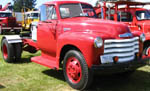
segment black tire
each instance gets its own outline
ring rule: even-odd
[[[64,61],[63,68],[64,76],[67,82],[71,87],[75,89],[82,90],[87,89],[91,83],[93,79],[93,75],[91,71],[90,71],[84,58],[81,52],[75,50],[71,50],[67,52],[65,56]],[[67,72],[68,66],[67,67],[68,63],[68,61],[70,65],[69,59],[72,59],[70,58],[75,58],[77,60],[78,64],[76,63],[77,66],[81,68],[81,74],[77,73],[78,75],[76,76],[82,77],[78,80],[76,81],[78,82],[72,82],[77,80],[75,79],[76,80],[72,80],[72,78],[68,77],[71,75],[67,75],[71,73]],[[74,62],[73,60],[72,62]],[[76,72],[78,72],[77,70]],[[72,68],[73,70],[73,67]]]
[[[20,43],[15,43],[17,44],[13,44],[14,50],[15,55],[14,53],[15,62],[16,61],[20,61],[21,59],[22,51],[22,47]]]
[[[6,38],[2,39],[1,48],[2,54],[4,61],[10,63],[14,61],[14,49],[13,45],[8,43],[6,39],[4,39]]]

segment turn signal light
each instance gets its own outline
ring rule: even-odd
[[[139,57],[141,55],[138,53],[136,53],[136,56]]]
[[[113,58],[113,59],[115,63],[118,62],[119,58],[116,56],[114,57]]]

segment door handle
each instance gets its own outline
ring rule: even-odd
[[[45,23],[53,23],[50,21],[42,21]]]

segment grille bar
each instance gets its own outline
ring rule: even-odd
[[[121,47],[125,48],[123,47],[127,47],[128,49],[128,47],[137,46],[139,43],[136,41],[135,41],[131,43],[123,43],[125,44],[121,43],[119,43],[115,44],[117,43],[112,44],[108,45],[110,44],[106,44],[104,47],[104,48],[108,48],[119,47],[120,48]]]
[[[139,37],[133,37],[135,38],[127,39],[122,39],[114,40],[116,39],[106,40],[104,42],[104,55],[109,56],[113,56],[111,57],[116,56],[120,57],[119,58],[119,61],[117,62],[125,62],[133,60],[135,57],[135,53],[138,53],[139,51]]]
[[[118,53],[120,52],[116,53],[114,53],[104,54],[107,56],[111,55],[112,56],[125,57],[131,56],[132,55],[138,52],[136,49],[135,51],[123,53]]]
[[[106,49],[105,48],[104,53],[106,53],[119,52],[127,52],[131,51],[131,52],[137,49],[139,49],[139,46],[131,46],[133,47],[123,48],[116,48]]]
[[[122,39],[114,40],[116,39],[105,40],[105,43],[110,43],[115,42],[115,43],[119,42],[117,43],[125,42],[129,42],[138,41],[139,39],[139,37],[135,37],[131,39]]]

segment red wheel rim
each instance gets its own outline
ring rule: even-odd
[[[5,44],[3,46],[3,55],[6,60],[8,56],[7,48]]]
[[[68,77],[71,82],[76,83],[80,82],[82,75],[82,71],[80,63],[78,59],[74,57],[70,57],[67,61],[66,68],[66,72]]]

